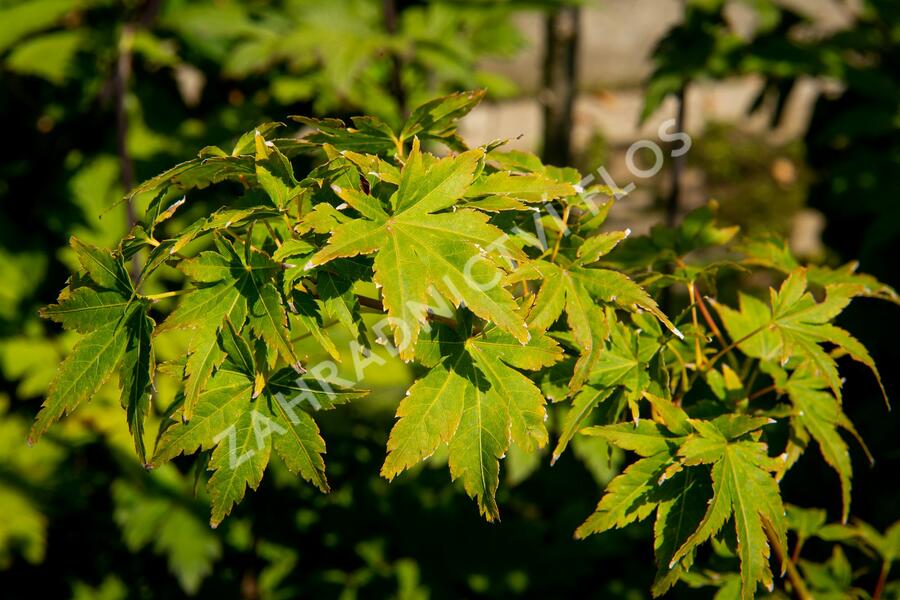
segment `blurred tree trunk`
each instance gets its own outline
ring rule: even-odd
[[[159,9],[160,0],[148,0],[140,6],[135,20],[127,20],[123,23],[117,45],[117,52],[114,70],[112,76],[115,116],[115,133],[116,147],[120,168],[120,179],[124,194],[128,194],[135,184],[134,164],[128,148],[128,122],[127,97],[132,71],[132,47],[136,31],[140,28],[148,28],[154,20]],[[129,231],[137,224],[137,216],[132,198],[127,203],[127,216]],[[140,273],[139,258],[135,254],[130,265],[130,272],[133,280],[137,283]]]
[[[539,97],[544,109],[542,158],[544,162],[559,166],[569,165],[571,161],[571,132],[573,124],[573,107],[577,86],[577,61],[580,15],[580,8],[573,6],[563,6],[552,11],[545,17],[545,49],[543,69],[543,88]]]
[[[666,217],[665,221],[668,228],[676,225],[681,208],[681,192],[683,175],[686,164],[686,155],[673,156],[670,174],[670,189],[665,204]],[[685,131],[686,96],[688,83],[686,81],[677,94],[678,107],[676,116],[675,131],[680,133]]]
[[[398,111],[400,118],[406,118],[408,114],[407,101],[406,94],[402,79],[402,72],[403,66],[401,57],[395,52],[391,50],[391,59],[392,63],[390,77],[390,90],[397,104]],[[397,0],[382,0],[382,10],[385,30],[392,37],[396,35],[398,30],[398,11]]]

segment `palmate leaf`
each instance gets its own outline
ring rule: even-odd
[[[656,510],[655,545],[660,566],[654,593],[663,593],[676,581],[677,574],[667,573],[670,569],[690,567],[696,547],[718,533],[730,519],[734,521],[741,564],[741,598],[753,598],[758,582],[772,588],[772,575],[769,566],[769,535],[773,536],[782,549],[786,547],[786,518],[777,484],[771,473],[781,468],[777,460],[768,457],[766,445],[744,437],[770,421],[766,418],[727,415],[711,421],[689,420],[692,433],[686,436],[675,435],[667,427],[643,420],[636,425],[624,424],[586,428],[584,433],[600,436],[615,446],[635,452],[642,458],[611,482],[595,513],[578,528],[576,536],[583,537],[646,518]],[[712,497],[702,518],[695,509],[708,499],[707,473],[711,473]],[[686,418],[679,408],[674,410],[681,415],[676,421]],[[711,465],[710,472],[699,465]],[[674,529],[666,526],[674,522]]]
[[[145,461],[143,427],[149,408],[149,391],[153,370],[150,338],[155,322],[146,314],[150,303],[137,297],[121,256],[72,238],[71,245],[85,271],[84,277],[72,281],[74,288],[66,288],[60,296],[58,304],[45,307],[40,315],[61,323],[65,328],[87,334],[75,345],[72,352],[60,366],[29,435],[29,443],[35,443],[54,422],[94,396],[118,368],[122,407],[126,410],[129,429],[134,438],[136,451],[141,461]]]
[[[34,443],[48,430],[50,426],[64,415],[70,413],[85,400],[89,400],[115,371],[125,352],[128,345],[128,334],[123,322],[125,318],[121,317],[88,334],[77,343],[72,352],[60,366],[58,371],[29,435],[29,443]]]
[[[183,453],[187,454],[215,448],[208,467],[214,471],[207,484],[212,504],[211,524],[217,525],[243,497],[247,486],[256,489],[259,485],[273,449],[292,473],[298,474],[324,492],[329,490],[323,458],[326,446],[308,409],[327,409],[361,395],[357,393],[318,387],[319,383],[297,379],[294,370],[284,369],[272,375],[261,395],[255,397],[255,367],[249,347],[229,323],[219,336],[219,342],[228,359],[211,377],[207,386],[200,394],[191,421],[182,420],[167,428],[160,439],[151,463],[155,467]]]
[[[581,351],[581,358],[576,365],[569,386],[576,392],[587,378],[609,329],[608,319],[597,305],[601,303],[632,311],[647,310],[680,338],[680,333],[658,307],[655,301],[640,287],[623,274],[613,270],[589,267],[602,255],[610,251],[618,242],[628,236],[626,231],[592,237],[579,248],[578,255],[571,259],[560,254],[554,263],[543,259],[527,262],[506,279],[508,283],[539,279],[542,283],[528,318],[529,324],[539,329],[547,329],[565,310],[569,328]]]
[[[329,381],[303,375],[294,346],[340,361],[344,355],[330,327],[348,330],[353,343],[368,347],[370,330],[390,353],[417,362],[422,373],[400,403],[381,472],[389,480],[438,452],[487,520],[497,520],[500,461],[508,455],[510,482],[537,466],[552,423],[560,435],[551,459],[555,462],[579,430],[590,436],[576,454],[592,466],[606,461],[611,446],[637,455],[609,484],[595,511],[576,532],[579,538],[654,516],[655,596],[678,582],[717,585],[720,595],[751,597],[760,583],[771,585],[770,544],[783,554],[785,525],[778,481],[813,440],[841,480],[845,519],[850,493],[850,462],[839,429],[857,435],[841,409],[836,358],[846,353],[877,372],[865,346],[831,323],[855,296],[897,299],[893,290],[849,267],[802,269],[782,245],[758,244],[743,263],[704,264],[696,251],[727,244],[737,230],[717,227],[709,207],[692,212],[677,229],[653,228],[649,237],[625,241],[628,231],[600,232],[611,203],[581,205],[582,196],[613,193],[599,184],[582,191],[576,170],[555,168],[523,152],[497,150],[499,143],[468,150],[457,134],[457,121],[479,101],[481,92],[442,97],[416,109],[399,129],[367,116],[351,121],[298,119],[317,130],[305,139],[269,139],[280,124],[266,123],[240,137],[230,153],[209,145],[196,158],[140,185],[130,195],[154,192],[144,220],[112,252],[72,240],[81,270],[42,315],[84,336],[61,366],[31,433],[33,442],[56,420],[91,397],[115,372],[125,413],[141,461],[157,351],[166,372],[183,378],[165,414],[149,466],[158,466],[181,454],[200,454],[198,473],[208,466],[212,524],[218,524],[262,479],[273,454],[293,473],[327,492],[323,440],[313,415],[365,394],[332,374]],[[789,275],[766,302],[742,295],[738,310],[715,304],[727,335],[720,331],[698,293],[715,294],[715,274],[723,264],[768,267]],[[678,317],[691,336],[682,343],[664,331],[682,336],[647,292],[680,282],[690,285],[692,304]],[[741,573],[715,574],[694,567],[707,540],[718,554],[731,555],[735,540]],[[773,460],[763,429],[771,415],[791,425],[783,460]],[[205,214],[189,201],[193,190],[230,180],[202,195],[222,208]],[[322,162],[302,175],[290,158],[310,149]],[[427,138],[454,151],[440,159],[419,147]],[[169,266],[186,276],[183,288],[166,291]],[[544,397],[572,401],[560,420]],[[776,383],[754,385],[756,368]],[[189,208],[195,220],[184,227],[181,207]],[[134,260],[141,266],[134,281],[127,265]],[[333,363],[306,365],[314,375]],[[774,407],[763,404],[771,391],[777,394]],[[619,423],[628,408],[631,422]]]
[[[792,356],[808,362],[815,373],[823,378],[840,401],[841,395],[841,382],[835,360],[821,345],[827,343],[837,346],[855,360],[864,364],[871,369],[884,393],[880,376],[873,360],[864,346],[846,331],[829,323],[849,304],[856,291],[850,286],[826,286],[826,298],[818,304],[807,290],[806,269],[798,269],[790,274],[778,291],[770,290],[770,302],[768,306],[759,300],[746,295],[741,295],[739,312],[718,302],[714,304],[729,334],[744,354],[763,360],[785,362]]]
[[[758,442],[735,440],[741,435],[760,426],[765,420],[744,418],[742,423],[740,418],[730,420],[725,418],[698,428],[698,433],[689,437],[678,451],[684,465],[712,464],[713,496],[702,522],[674,555],[670,565],[689,555],[696,546],[716,534],[729,518],[733,518],[737,537],[737,549],[741,564],[741,598],[754,598],[758,582],[772,590],[773,582],[769,562],[770,551],[767,528],[773,532],[775,543],[786,549],[786,526],[785,511],[777,484],[771,473],[781,468],[775,459],[768,457],[766,445]]]
[[[451,213],[438,212],[454,205],[472,183],[476,166],[483,157],[481,149],[436,161],[422,154],[415,145],[401,173],[401,181],[396,193],[391,197],[392,214],[388,214],[377,198],[349,189],[336,190],[343,200],[364,217],[337,226],[326,246],[312,257],[306,265],[310,269],[338,258],[374,253],[374,280],[381,289],[383,303],[392,321],[395,342],[402,358],[411,358],[432,297],[429,290],[434,290],[455,305],[463,304],[475,314],[511,333],[523,344],[529,336],[525,323],[511,294],[498,283],[503,274],[495,262],[480,253],[503,240],[506,234],[489,224],[482,213],[462,208]]]
[[[852,464],[846,442],[842,438],[838,430],[843,429],[853,435],[862,443],[861,439],[849,419],[844,413],[839,402],[827,388],[821,378],[809,372],[809,368],[800,368],[791,374],[790,378],[780,377],[776,379],[776,385],[786,393],[793,406],[791,421],[795,441],[805,447],[810,436],[816,441],[823,458],[836,472],[840,479],[842,502],[842,521],[846,523],[849,513],[851,494]]]
[[[122,359],[119,377],[122,403],[126,413],[129,430],[133,437],[139,460],[146,464],[146,456],[144,442],[144,423],[150,408],[150,391],[152,384],[154,368],[154,360],[151,339],[155,323],[146,313],[146,309],[136,310],[125,325],[128,336],[128,344]]]
[[[194,332],[187,349],[189,353],[185,368],[185,399],[183,417],[188,420],[192,417],[194,405],[214,369],[224,361],[224,354],[215,342],[217,334],[228,320],[239,329],[247,319],[254,334],[265,342],[271,350],[268,354],[270,370],[280,355],[290,366],[299,364],[289,337],[287,315],[280,293],[274,284],[281,267],[261,252],[251,249],[241,253],[227,240],[217,239],[217,251],[206,251],[192,259],[182,261],[178,266],[183,272],[201,286],[188,293],[182,302],[157,329],[157,333],[178,329],[189,329]]]
[[[207,484],[212,504],[211,525],[216,526],[244,496],[246,487],[257,489],[273,449],[292,473],[298,474],[324,492],[329,491],[324,464],[325,443],[309,410],[326,410],[360,396],[361,392],[349,392],[318,381],[298,378],[293,368],[282,369],[261,380],[255,356],[245,337],[250,325],[241,333],[226,314],[215,339],[224,358],[222,365],[216,368],[198,397],[190,420],[184,418],[185,404],[180,408],[177,424],[166,427],[157,445],[151,465],[157,466],[179,455],[214,448],[208,467],[214,471]]]
[[[461,479],[467,492],[478,500],[481,511],[489,521],[500,517],[494,497],[499,481],[499,462],[512,443],[526,450],[546,445],[544,397],[534,383],[516,369],[536,370],[554,363],[561,357],[561,349],[549,338],[535,333],[524,347],[513,336],[494,327],[464,341],[446,327],[434,327],[434,341],[444,355],[425,376],[413,385],[397,411],[398,419],[388,440],[388,455],[382,468],[382,475],[390,479],[430,455],[442,444],[449,444],[449,460],[452,479]]]
[[[662,425],[644,420],[636,424],[621,424],[586,428],[581,431],[588,435],[597,436],[618,447],[635,452],[642,458],[630,466],[610,483],[595,512],[576,531],[576,537],[580,538],[644,519],[655,511],[654,545],[658,567],[652,590],[655,597],[665,593],[690,566],[694,553],[689,553],[681,560],[671,566],[672,558],[701,522],[709,495],[709,476],[693,469],[680,471],[669,477],[665,472],[677,464],[676,449],[686,438],[674,434]]]
[[[552,462],[557,460],[581,425],[601,402],[607,401],[614,392],[619,392],[621,400],[629,406],[634,422],[639,420],[639,402],[651,385],[650,364],[660,349],[659,336],[661,332],[651,320],[646,329],[636,332],[624,322],[614,322],[607,340],[596,348],[592,362],[593,366],[587,378],[587,382],[572,399],[572,406],[566,417],[558,443],[553,453]],[[615,317],[610,312],[610,319]]]
[[[434,99],[415,108],[397,133],[381,120],[373,117],[352,117],[352,128],[339,119],[314,119],[302,116],[293,116],[290,118],[315,129],[313,133],[303,139],[314,144],[331,145],[343,151],[376,155],[402,154],[405,142],[414,138],[440,141],[453,150],[465,150],[465,145],[456,133],[458,121],[472,110],[484,97],[484,91],[456,93]]]
[[[40,311],[41,316],[61,324],[64,328],[82,333],[89,333],[116,319],[124,312],[129,303],[130,299],[118,291],[99,289],[86,285],[74,289],[66,288],[56,304],[45,307]]]

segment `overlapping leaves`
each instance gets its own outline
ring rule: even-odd
[[[769,564],[770,542],[786,546],[786,526],[780,492],[772,473],[779,469],[778,460],[768,457],[766,445],[755,440],[753,432],[769,421],[765,418],[727,416],[710,421],[686,420],[666,426],[645,422],[635,426],[628,424],[595,427],[585,431],[642,457],[611,482],[595,513],[578,530],[576,535],[583,536],[626,525],[656,512],[655,543],[660,568],[654,590],[660,594],[674,583],[672,568],[690,568],[697,546],[720,532],[727,522],[733,522],[738,555],[741,563],[741,598],[753,598],[759,582],[771,589],[773,581]],[[709,504],[703,514],[704,497]]]
[[[149,303],[136,296],[132,282],[121,257],[73,239],[72,246],[84,271],[84,276],[73,279],[60,296],[58,303],[45,308],[41,315],[60,323],[65,327],[85,334],[62,364],[31,430],[28,441],[33,444],[61,417],[72,412],[83,402],[89,400],[118,368],[122,401],[139,458],[145,461],[144,423],[149,407],[153,368],[152,349],[150,339],[155,324],[147,313]]]
[[[328,329],[337,324],[351,334],[351,354],[379,341],[403,360],[417,362],[422,372],[399,404],[381,473],[389,480],[445,449],[452,480],[458,481],[488,520],[496,520],[501,461],[509,452],[537,457],[555,435],[551,464],[560,457],[579,430],[601,442],[594,451],[617,447],[638,457],[608,484],[596,510],[577,531],[579,538],[655,516],[656,596],[690,575],[700,544],[734,550],[741,573],[721,578],[722,587],[747,599],[774,582],[770,558],[784,555],[786,524],[778,483],[813,439],[840,479],[846,520],[850,501],[851,462],[839,429],[859,437],[842,410],[838,357],[848,355],[878,373],[866,347],[832,322],[854,297],[897,299],[895,291],[851,269],[801,268],[785,248],[767,240],[745,244],[745,260],[705,262],[691,258],[732,240],[737,230],[715,226],[712,209],[694,210],[675,231],[656,227],[647,238],[625,240],[630,232],[601,230],[611,202],[600,207],[580,196],[576,171],[546,166],[528,154],[498,151],[496,144],[468,150],[456,132],[457,122],[482,96],[475,92],[437,99],[415,110],[398,130],[370,116],[343,121],[297,119],[315,130],[304,139],[271,137],[280,124],[263,124],[239,138],[230,153],[214,147],[137,187],[129,198],[151,198],[145,218],[113,252],[72,241],[82,268],[44,316],[84,335],[63,364],[30,433],[33,442],[117,374],[127,421],[141,461],[155,467],[182,455],[194,455],[211,472],[207,484],[215,526],[261,481],[273,453],[295,474],[327,492],[323,441],[313,414],[364,395],[361,381],[350,387],[322,377],[296,343],[307,338],[334,362],[346,356]],[[767,302],[741,293],[737,309],[701,296],[700,287],[714,294],[719,269],[761,265],[788,276]],[[161,342],[182,346],[184,358],[164,364],[164,371],[181,378],[178,392],[161,407],[150,401],[156,375],[155,350]],[[690,306],[671,321],[646,289],[685,284]],[[199,216],[192,203],[199,190],[230,182],[202,193],[222,207]],[[290,160],[304,150],[322,161],[303,177]],[[148,461],[144,428],[151,413],[160,430]],[[439,158],[422,145],[437,142],[455,152]],[[765,433],[779,426],[788,432],[782,447]],[[376,328],[362,320],[364,310],[382,313]],[[559,415],[546,396],[567,407]],[[184,282],[171,290],[173,276]]]
[[[399,186],[390,199],[390,214],[377,198],[352,189],[336,188],[335,192],[362,217],[337,225],[327,245],[311,257],[307,264],[310,269],[338,258],[374,253],[374,281],[380,286],[384,305],[389,316],[393,318],[395,344],[404,358],[412,358],[419,331],[426,319],[426,310],[435,300],[429,291],[434,290],[457,306],[463,304],[476,315],[494,323],[524,344],[528,339],[529,333],[515,301],[509,291],[496,283],[504,275],[496,261],[481,254],[490,248],[497,247],[496,254],[503,248],[504,233],[489,223],[485,214],[469,209],[440,212],[453,206],[473,183],[475,171],[484,155],[481,149],[472,150],[457,156],[437,160],[420,152],[416,143],[403,169]]]
[[[477,499],[482,512],[489,521],[498,518],[499,512],[494,497],[499,481],[499,460],[504,457],[512,443],[529,452],[547,443],[545,400],[537,386],[518,369],[534,371],[557,362],[561,357],[561,348],[552,340],[536,331],[524,346],[511,335],[493,326],[467,339],[461,339],[443,326],[419,346],[419,358],[432,369],[412,386],[398,408],[398,420],[391,433],[381,474],[390,479],[433,453],[441,444],[448,444],[451,474],[454,479],[461,479],[467,492]]]

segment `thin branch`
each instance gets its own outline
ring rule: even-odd
[[[696,290],[695,283],[692,281],[688,283],[689,298],[691,302],[691,309],[692,323],[696,331],[699,331],[699,326],[697,316],[697,299],[699,295]],[[694,340],[695,360],[698,368],[702,367],[704,359],[700,346],[699,336],[694,336]]]
[[[149,26],[155,17],[159,7],[159,0],[148,0],[141,8],[140,13],[135,21],[124,23],[118,40],[115,68],[112,77],[115,118],[115,140],[120,169],[120,179],[124,194],[128,194],[135,185],[134,166],[128,147],[128,131],[127,92],[132,72],[132,53],[134,37],[138,28]],[[130,232],[137,223],[137,217],[133,203],[133,199],[129,198],[126,203],[128,226]],[[133,281],[138,281],[141,269],[137,253],[131,261],[130,272]]]
[[[797,563],[799,559],[800,553],[804,544],[805,539],[799,535],[795,544],[793,552],[791,556],[791,562]]]
[[[380,313],[386,313],[387,312],[380,300],[360,295],[356,295],[356,298],[360,305],[369,308],[373,309]],[[430,312],[426,313],[426,317],[429,321],[438,322],[449,326],[453,328],[457,328],[457,322],[454,320]]]
[[[115,139],[120,171],[120,181],[123,189],[123,193],[128,194],[134,186],[134,169],[127,142],[128,132],[128,117],[126,103],[127,88],[131,73],[132,63],[132,49],[134,34],[134,25],[126,22],[123,26],[118,43],[118,52],[115,69],[113,76],[113,84],[115,111]],[[132,199],[128,199],[126,203],[128,230],[132,230],[138,221]],[[136,281],[139,277],[140,271],[139,259],[136,254],[131,261],[130,268],[132,279]]]
[[[872,596],[872,600],[880,600],[886,585],[887,579],[890,569],[890,562],[885,560],[882,565],[882,568],[874,591]]]
[[[194,288],[187,288],[179,290],[171,291],[155,294],[141,296],[147,300],[156,301],[167,298],[174,297],[185,294],[190,292],[195,291]]]
[[[282,242],[268,221],[264,221],[264,224],[275,243],[277,248],[281,248]]]
[[[711,358],[707,364],[707,368],[711,368],[720,359],[736,348],[741,344],[764,330],[766,326],[762,326],[753,330],[744,336],[733,342],[724,348]]]
[[[722,345],[724,347],[726,343],[724,336],[712,317],[707,308],[701,294],[697,293],[696,298],[698,306],[705,321],[715,336]]]
[[[748,403],[758,398],[776,390],[776,385],[772,384],[755,392],[748,397]]]
[[[561,243],[561,241],[567,230],[567,224],[571,210],[571,205],[567,204],[563,210],[563,214],[561,220],[561,225],[559,235],[555,242],[550,259],[550,263],[554,261],[558,253]]]

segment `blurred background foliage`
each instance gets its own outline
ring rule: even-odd
[[[197,482],[204,465],[181,462],[148,473],[138,464],[111,392],[84,407],[33,449],[23,443],[53,371],[74,340],[37,316],[37,308],[52,301],[75,262],[66,244],[71,235],[108,247],[122,236],[138,208],[116,203],[128,188],[212,144],[226,144],[254,124],[296,113],[342,117],[368,112],[396,124],[411,106],[449,91],[485,87],[492,102],[518,94],[512,80],[487,67],[538,42],[519,26],[518,14],[535,12],[549,20],[588,2],[303,0],[0,0],[0,111],[5,139],[0,166],[0,278],[0,588],[6,598],[335,597],[447,598],[489,596],[644,598],[651,577],[647,524],[575,543],[571,533],[593,506],[621,460],[600,460],[594,439],[583,439],[550,470],[544,456],[510,456],[501,495],[504,523],[488,527],[442,470],[426,466],[389,484],[377,475],[396,404],[411,376],[408,366],[396,361],[367,382],[373,395],[323,418],[333,493],[323,497],[284,472],[265,481],[218,530],[209,529],[207,500]],[[697,138],[687,166],[703,173],[705,195],[719,199],[722,219],[753,231],[791,232],[791,217],[807,206],[825,215],[824,251],[816,258],[836,263],[854,258],[887,283],[898,286],[900,126],[900,5],[894,0],[867,0],[849,29],[809,36],[804,16],[769,0],[744,1],[756,13],[753,35],[735,33],[723,0],[685,0],[683,18],[661,40],[652,57],[654,69],[646,84],[643,117],[648,119],[669,97],[682,98],[697,83],[755,73],[766,82],[751,112],[769,105],[775,126],[792,88],[804,77],[827,77],[836,90],[819,98],[804,138],[782,143],[729,125],[715,125]],[[846,409],[879,460],[871,470],[858,455],[855,513],[882,530],[898,518],[900,454],[895,440],[896,418],[870,408],[880,404],[868,377],[850,377]],[[900,361],[898,320],[891,306],[864,305],[850,309],[846,324],[873,352],[896,399],[899,382],[890,367]],[[822,541],[821,562],[805,565],[823,597],[842,597],[854,585],[843,549]],[[786,479],[789,498],[818,501],[827,466],[812,462],[802,470],[810,479]],[[601,132],[571,160],[588,170],[606,162],[612,151]],[[675,188],[656,192],[680,214],[679,174],[670,172]],[[216,201],[213,194],[197,194],[197,211]],[[680,588],[673,595],[691,597],[715,591]],[[555,91],[546,63],[544,96]],[[548,26],[544,45],[562,43]],[[560,60],[603,61],[603,56],[564,57]],[[845,552],[871,554],[875,542]]]

